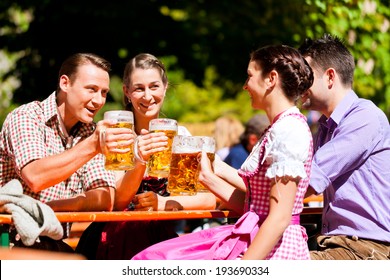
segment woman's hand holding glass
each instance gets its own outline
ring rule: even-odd
[[[138,137],[137,137],[135,145],[135,155],[136,159],[142,162],[147,162],[152,154],[163,151],[167,148],[168,142],[168,138],[164,132],[151,132],[150,134],[148,130],[143,129]]]
[[[202,151],[202,155],[200,161],[200,168],[198,180],[202,183],[206,181],[205,180],[210,174],[214,173],[214,168],[210,160],[205,151]],[[219,158],[216,154],[214,162],[214,167],[216,164],[216,160],[217,162]]]

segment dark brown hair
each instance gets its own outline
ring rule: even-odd
[[[78,67],[82,65],[92,64],[100,68],[108,73],[111,71],[111,64],[105,59],[95,54],[91,53],[77,53],[68,57],[62,64],[59,73],[58,78],[58,82],[57,93],[59,90],[59,80],[62,75],[67,75],[71,81],[77,75]]]
[[[338,73],[343,84],[352,87],[355,65],[354,58],[340,38],[325,33],[321,38],[314,40],[307,38],[299,48],[300,53],[305,57],[310,57],[312,67],[316,70],[324,71],[329,68],[334,68]]]
[[[272,45],[263,47],[251,53],[250,57],[251,61],[255,61],[261,68],[264,76],[268,74],[273,70],[277,71],[281,79],[281,87],[287,97],[291,100],[297,101],[301,95],[305,92],[312,86],[314,78],[312,69],[306,61],[297,50],[291,47],[283,45]]]

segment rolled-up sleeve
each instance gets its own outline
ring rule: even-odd
[[[20,176],[20,170],[26,165],[32,161],[47,156],[45,143],[44,130],[35,116],[31,116],[26,113],[16,113],[11,115],[6,127],[7,131],[6,134],[8,138],[9,148],[12,152],[14,156],[15,166],[17,174]]]

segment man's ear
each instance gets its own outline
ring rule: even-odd
[[[67,88],[70,86],[71,82],[68,76],[66,75],[62,75],[59,80],[59,86],[62,91],[67,92]]]
[[[336,70],[334,68],[331,68],[327,69],[325,73],[327,77],[328,88],[329,87],[330,89],[333,85],[335,81],[336,77]]]

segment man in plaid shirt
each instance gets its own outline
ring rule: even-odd
[[[13,179],[20,180],[24,189],[24,193],[49,205],[55,211],[112,211],[114,203],[115,179],[113,171],[104,170],[104,161],[99,142],[99,134],[102,127],[96,125],[93,121],[94,116],[104,106],[109,89],[109,80],[110,63],[97,55],[84,53],[79,53],[69,57],[62,65],[60,70],[57,90],[42,102],[35,101],[21,106],[9,114],[3,125],[0,137],[0,187]]]

